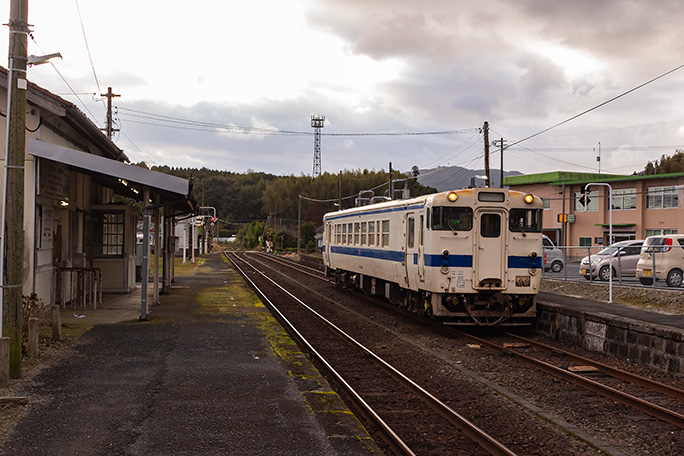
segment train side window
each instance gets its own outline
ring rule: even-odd
[[[354,225],[354,245],[359,245],[360,241],[360,222],[355,222]]]
[[[408,248],[414,248],[415,242],[415,218],[413,217],[409,217],[408,220],[407,231],[408,229],[408,236],[407,238]]]
[[[371,246],[375,246],[375,221],[370,221],[372,222],[369,222],[368,237],[370,247]]]
[[[366,222],[362,222],[361,225],[361,245],[366,245],[367,243],[367,231],[368,223]]]
[[[390,227],[389,220],[383,220],[382,223],[382,233],[381,246],[384,247],[388,247],[390,243]]]
[[[480,218],[481,227],[480,232],[481,236],[487,238],[495,238],[500,236],[501,232],[501,218],[500,214],[487,213],[489,214],[482,214]]]
[[[347,226],[346,224],[342,224],[342,244],[346,244],[347,242]]]
[[[348,223],[347,227],[348,229],[347,233],[348,233],[347,239],[347,243],[348,245],[352,245],[353,243],[353,223]]]

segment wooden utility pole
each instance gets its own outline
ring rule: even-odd
[[[26,99],[27,81],[26,76],[27,60],[28,0],[11,0],[10,16],[8,97],[5,160],[5,181],[3,198],[2,235],[3,248],[2,263],[2,298],[3,302],[2,311],[3,335],[10,338],[9,369],[10,378],[21,378],[22,328],[23,251],[24,199],[24,173],[26,138],[25,126],[26,118]]]
[[[485,173],[486,179],[485,186],[488,187],[490,186],[490,176],[489,153],[489,126],[487,121],[485,121],[483,129],[484,139],[484,159]]]
[[[108,92],[100,95],[107,98],[107,115],[106,119],[105,132],[108,138],[112,138],[114,132],[119,130],[113,128],[112,107],[112,98],[121,96],[112,92],[112,87],[108,87]]]

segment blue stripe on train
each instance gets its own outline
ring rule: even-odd
[[[392,251],[373,249],[338,246],[330,246],[331,253],[399,262],[404,261],[404,253],[400,251]],[[440,267],[444,265],[451,267],[471,268],[473,265],[473,259],[472,255],[450,255],[445,260],[441,255],[427,254],[424,257],[425,266],[430,267]],[[508,268],[516,269],[534,267],[540,268],[542,264],[541,256],[533,259],[527,256],[508,256]],[[418,253],[413,253],[413,264],[418,264]]]

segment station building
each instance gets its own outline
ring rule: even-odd
[[[176,218],[197,211],[190,181],[129,164],[127,156],[75,105],[30,82],[26,89],[26,148],[24,164],[24,205],[23,296],[35,293],[46,304],[64,304],[78,300],[90,299],[102,292],[128,293],[136,288],[136,222],[147,207],[149,227],[153,225],[163,234],[155,237],[151,264],[157,263],[163,274],[155,273],[153,299],[158,299],[159,284],[168,286],[173,276],[173,250],[172,228]],[[0,113],[6,118],[8,71],[0,67]],[[0,122],[0,137],[5,145],[7,122]],[[0,162],[5,167],[4,146]],[[4,178],[0,172],[0,184]]]
[[[555,172],[505,177],[504,183],[512,189],[533,194],[542,198],[544,202],[543,232],[559,246],[580,247],[605,246],[609,244],[609,233],[612,219],[613,242],[624,240],[643,239],[650,235],[684,233],[684,212],[679,206],[683,203],[684,173],[649,175],[617,175],[563,172]]]

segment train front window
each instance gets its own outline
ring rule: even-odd
[[[471,231],[473,224],[473,212],[471,208],[465,207],[433,207],[431,220],[433,230],[464,231]]]
[[[510,231],[523,232],[523,233],[532,232],[542,232],[542,209],[511,209],[509,216],[509,227]]]

